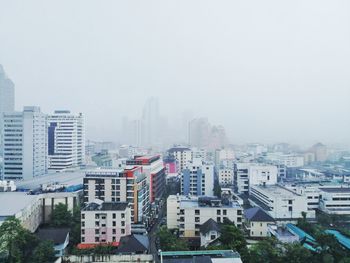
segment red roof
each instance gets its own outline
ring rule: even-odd
[[[114,242],[110,243],[96,243],[98,244],[94,243],[79,243],[77,246],[78,249],[89,249],[94,248],[98,246],[112,246],[117,247],[119,246],[119,242]]]

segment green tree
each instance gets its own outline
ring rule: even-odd
[[[232,223],[225,221],[221,226],[221,234],[218,240],[221,244],[218,246],[212,246],[208,247],[209,250],[218,249],[227,249],[234,250],[240,253],[240,254],[242,258],[243,262],[247,262],[247,261],[249,257],[246,240],[241,230],[239,229]]]
[[[76,206],[75,208],[74,206],[72,220],[70,226],[71,227],[70,234],[70,241],[71,245],[75,245],[81,242],[81,213],[80,206]]]
[[[279,263],[284,262],[284,255],[282,245],[277,239],[273,238],[268,238],[253,245],[250,249],[250,262],[253,263],[261,262],[268,263]]]
[[[183,241],[185,240],[180,239],[172,233],[165,227],[162,227],[157,233],[157,238],[158,236],[160,242],[160,246],[163,251],[184,251],[189,250],[187,242]]]
[[[72,222],[72,215],[71,211],[68,210],[68,206],[64,204],[60,203],[60,204],[55,205],[54,209],[52,213],[51,220],[51,225],[57,227],[67,227],[71,226]]]
[[[55,254],[54,245],[52,241],[41,241],[38,246],[34,249],[33,254],[33,255],[30,262],[33,263],[49,263],[53,262],[55,258]]]
[[[9,217],[11,218],[6,219],[0,227],[0,253],[1,257],[6,259],[6,262],[12,263],[15,262],[17,263],[24,262],[29,258],[33,250],[38,243],[38,239],[31,233],[27,230],[23,228],[19,220],[13,217]]]
[[[298,243],[294,243],[292,244],[284,244],[283,246],[284,254],[284,258],[283,262],[286,263],[298,263],[311,262],[312,260],[312,256],[311,252]]]

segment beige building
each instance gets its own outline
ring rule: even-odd
[[[127,202],[104,202],[97,199],[95,202],[89,203],[81,210],[81,244],[114,243],[116,246],[122,236],[126,236],[131,234],[131,209]]]
[[[249,233],[250,238],[251,237],[265,237],[269,236],[268,226],[274,223],[275,221],[272,217],[259,207],[254,207],[244,211],[245,219],[245,227]]]
[[[200,229],[202,225],[210,219],[213,219],[215,222],[220,223],[227,219],[234,223],[237,227],[241,227],[243,222],[242,218],[243,218],[242,208],[237,202],[233,201],[228,204],[222,204],[220,199],[213,197],[191,197],[170,195],[168,198],[167,203],[167,225],[169,229],[179,229],[179,233],[181,237],[200,237]]]

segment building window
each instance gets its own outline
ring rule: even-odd
[[[195,217],[195,222],[200,222],[200,218],[199,217]]]
[[[99,242],[99,237],[95,237],[95,242]]]
[[[85,229],[82,229],[81,232],[83,236],[85,233]]]
[[[217,222],[221,222],[221,218],[219,217],[217,217]]]
[[[223,215],[227,215],[227,210],[225,208],[223,211]]]
[[[83,244],[85,241],[85,237],[82,237],[81,240]]]
[[[217,210],[217,215],[221,215],[221,210]]]
[[[121,218],[125,218],[125,214],[123,213],[121,213]]]
[[[114,212],[113,214],[113,219],[117,218],[116,217],[116,214]]]
[[[200,210],[195,210],[195,215],[200,215]]]
[[[121,229],[121,234],[125,234],[125,229]]]
[[[84,219],[85,219],[85,214],[81,214],[81,218]]]
[[[116,226],[116,221],[113,221],[112,225],[113,223],[113,226]]]
[[[95,234],[99,234],[99,229],[95,229]]]
[[[113,229],[112,232],[112,234],[116,234],[116,229]]]

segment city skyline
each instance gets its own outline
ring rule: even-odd
[[[134,119],[139,115],[146,99],[153,96],[158,97],[162,115],[166,115],[172,119],[187,111],[192,111],[195,117],[207,117],[211,123],[223,125],[232,144],[256,141],[267,142],[287,141],[292,143],[311,144],[321,141],[325,143],[347,143],[350,130],[349,113],[349,62],[350,51],[348,2],[343,1],[331,6],[325,1],[282,3],[275,1],[265,4],[255,2],[252,9],[249,3],[228,3],[221,5],[202,1],[199,9],[195,1],[184,8],[183,3],[141,4],[142,8],[126,3],[107,2],[106,6],[84,1],[84,11],[76,15],[73,11],[80,5],[64,1],[58,5],[37,1],[26,3],[3,1],[1,10],[0,43],[0,61],[8,75],[16,85],[16,110],[26,105],[39,105],[44,112],[52,112],[56,109],[69,109],[73,112],[84,112],[87,120],[87,137],[92,139],[113,140],[120,135],[120,121],[124,115]],[[195,9],[197,14],[196,21],[192,16]],[[36,16],[36,12],[43,12],[44,16]],[[274,7],[282,12],[273,12]],[[177,20],[179,14],[183,20]]]

